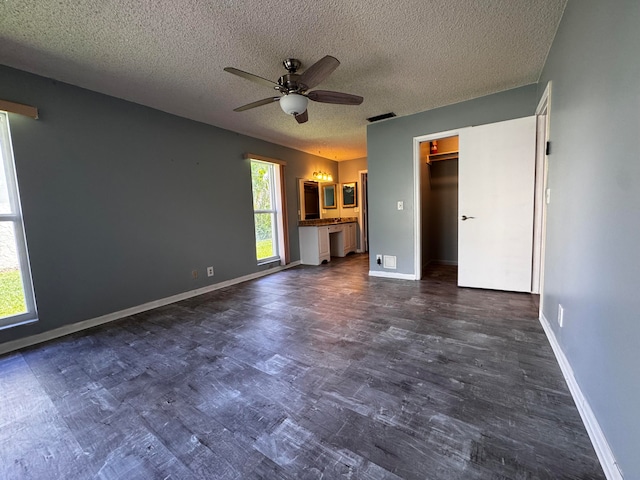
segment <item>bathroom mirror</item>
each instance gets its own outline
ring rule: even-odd
[[[333,209],[337,208],[336,188],[336,184],[330,184],[328,185],[323,185],[322,187],[323,209]]]
[[[299,217],[300,220],[320,219],[320,214],[319,183],[317,182],[309,180],[299,179],[298,186],[299,193],[298,197]]]

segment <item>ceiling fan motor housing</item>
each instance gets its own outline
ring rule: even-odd
[[[274,87],[282,93],[303,93],[307,88],[305,84],[299,83],[300,75],[293,73],[289,73],[291,74],[286,74],[280,77],[278,81],[278,86]]]

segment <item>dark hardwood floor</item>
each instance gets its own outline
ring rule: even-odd
[[[454,267],[434,267],[421,282],[369,278],[366,255],[354,255],[317,267],[298,267],[141,314],[25,350],[0,357],[0,478],[5,479],[215,479],[334,479],[601,479],[605,478],[537,317],[537,297],[532,295],[456,288]]]

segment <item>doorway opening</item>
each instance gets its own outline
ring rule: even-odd
[[[535,178],[534,173],[536,142],[536,120],[531,116],[450,131],[437,133],[414,138],[414,204],[415,208],[414,237],[415,279],[422,278],[424,268],[430,264],[447,263],[458,265],[457,282],[459,286],[498,290],[532,292],[532,259],[534,195]],[[459,137],[457,173],[455,167],[443,168],[450,160],[432,161],[431,153],[452,159],[455,148],[445,148],[445,138]],[[450,193],[449,215],[431,209],[437,204],[430,197],[441,193]],[[435,226],[439,218],[451,222],[447,241],[439,241],[439,233]],[[446,248],[450,254],[436,251],[438,241]],[[446,172],[437,172],[435,168],[442,168]],[[441,187],[445,192],[434,191]],[[451,153],[451,157],[442,155]]]
[[[456,283],[458,258],[458,166],[459,138],[457,133],[445,132],[434,136],[420,137],[419,142],[419,187],[416,189],[419,197],[416,201],[420,211],[419,233],[420,241],[416,249],[419,253],[420,263],[416,265],[417,278],[436,276]]]

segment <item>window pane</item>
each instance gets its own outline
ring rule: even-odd
[[[255,221],[257,258],[259,260],[271,257],[276,256],[275,248],[274,223],[274,214],[270,213],[254,213]]]
[[[254,210],[272,210],[271,179],[270,173],[273,166],[260,162],[251,162],[253,198],[254,204]]]
[[[8,117],[6,113],[0,111],[0,213],[5,216],[0,222],[0,327],[4,328],[12,325],[14,319],[17,324],[37,320],[37,314],[29,269],[21,270],[28,262],[21,215],[20,206],[14,172],[14,161],[11,146]]]
[[[27,311],[22,279],[21,276],[13,222],[0,222],[0,318],[24,313]]]
[[[4,145],[2,145],[3,140],[0,136],[0,214],[4,214],[13,213],[11,210],[11,206],[9,200],[9,193],[7,181],[6,164],[7,159],[3,158]],[[0,119],[1,121],[5,119]]]

